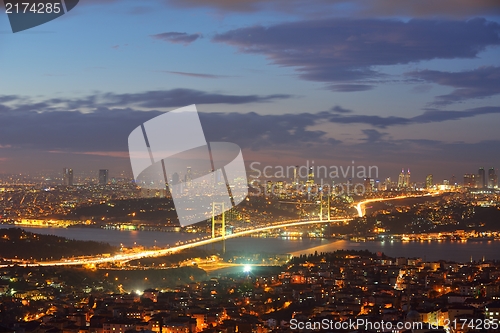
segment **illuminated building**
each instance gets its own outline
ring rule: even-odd
[[[99,185],[106,185],[108,182],[108,177],[109,171],[106,169],[103,169],[99,170]]]
[[[373,188],[372,185],[371,179],[369,178],[365,178],[364,180],[364,184],[365,192],[367,193],[371,193]]]
[[[293,185],[295,185],[295,186],[299,184],[298,174],[298,170],[299,166],[295,166],[294,170],[293,171]]]
[[[493,167],[489,169],[488,174],[488,188],[496,188],[498,185],[498,180],[495,169]]]
[[[310,167],[309,170],[308,175],[308,179],[307,181],[308,185],[313,185],[314,183],[314,172],[313,167]]]
[[[385,184],[385,190],[391,190],[392,188],[392,184],[391,179],[389,176],[387,179],[386,177]]]
[[[485,170],[482,166],[478,171],[478,178],[476,182],[477,188],[484,188],[486,187],[486,183]]]
[[[398,182],[398,188],[402,188],[405,187],[405,177],[404,170],[403,168],[400,174],[399,173]]]
[[[63,171],[63,185],[68,186],[73,186],[73,169],[69,168],[64,168]]]
[[[426,178],[426,188],[428,189],[432,188],[434,184],[433,183],[433,176],[432,174],[428,174]]]
[[[398,188],[400,189],[409,188],[410,186],[410,172],[409,168],[407,173],[404,172],[404,170],[403,168],[400,174],[399,173],[398,182]]]
[[[408,171],[406,175],[405,176],[405,183],[404,187],[409,188],[411,183],[410,180],[410,171],[408,168]]]
[[[269,180],[267,181],[266,192],[268,194],[272,194],[273,190],[273,184],[271,180]]]

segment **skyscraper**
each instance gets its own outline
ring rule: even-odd
[[[411,184],[410,174],[410,170],[408,168],[408,171],[405,177],[405,187],[409,188]]]
[[[399,173],[398,182],[398,188],[404,188],[405,186],[405,177],[404,170],[403,168],[400,174]]]
[[[308,174],[308,178],[307,183],[310,185],[314,184],[314,171],[313,167],[310,167],[309,170]]]
[[[493,167],[489,169],[488,174],[488,188],[494,188],[498,186],[498,180],[495,169]]]
[[[295,166],[295,168],[293,170],[293,177],[292,181],[295,186],[299,184],[298,172],[299,166]]]
[[[426,188],[428,189],[432,188],[434,184],[433,183],[433,176],[432,174],[428,174],[426,178]]]
[[[365,193],[371,193],[373,188],[372,189],[371,179],[369,178],[365,178],[364,180],[364,184],[363,184],[365,191]]]
[[[64,168],[63,171],[63,185],[68,186],[73,186],[73,169],[69,168]]]
[[[108,169],[100,169],[99,172],[99,185],[106,185],[108,182],[108,175],[109,173]]]
[[[391,190],[392,188],[392,184],[391,179],[389,176],[387,179],[386,177],[385,184],[385,188],[383,189],[387,190]]]
[[[478,188],[485,188],[486,186],[486,181],[485,170],[482,166],[478,171],[478,178],[476,183]]]

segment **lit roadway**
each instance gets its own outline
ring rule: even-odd
[[[406,195],[401,196],[386,198],[379,198],[369,199],[359,202],[355,207],[358,213],[358,217],[362,217],[365,215],[365,211],[364,206],[369,203],[385,201],[403,199],[415,197],[433,196],[435,195],[442,194],[439,192],[436,192],[432,193],[428,193],[420,195],[412,196],[404,196]]]
[[[12,259],[12,263],[0,265],[0,267],[7,267],[16,264],[24,266],[73,266],[88,265],[118,262],[125,262],[144,258],[159,257],[187,249],[203,246],[221,241],[224,238],[221,236],[218,237],[199,240],[176,246],[162,249],[146,250],[140,252],[117,254],[112,256],[106,257],[101,256],[69,259],[54,261],[34,262],[20,262]],[[329,220],[327,219],[311,220],[295,220],[272,224],[261,227],[242,230],[224,237],[226,239],[247,236],[252,234],[275,229],[305,225],[323,223],[327,223],[344,222],[352,220],[352,218],[337,218]],[[363,217],[363,206],[369,203],[382,201],[402,199],[416,196],[397,196],[399,197],[369,199],[359,202],[355,207],[360,217]]]

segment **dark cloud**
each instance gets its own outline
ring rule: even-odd
[[[118,106],[129,106],[133,105],[148,108],[159,108],[183,106],[193,104],[241,104],[250,103],[269,102],[274,100],[291,98],[291,95],[281,94],[276,94],[263,96],[255,95],[229,95],[214,93],[209,93],[201,91],[189,89],[173,89],[164,91],[151,91],[140,93],[130,94],[121,94],[107,93],[100,96],[99,104],[107,107]]]
[[[211,94],[187,89],[176,89],[168,91],[153,91],[135,94],[114,94],[110,93],[93,95],[78,99],[67,99],[55,98],[44,101],[33,101],[23,96],[0,96],[0,123],[2,127],[0,134],[0,145],[16,148],[55,151],[59,150],[77,152],[127,152],[127,139],[132,129],[163,112],[155,110],[149,112],[128,108],[132,105],[147,108],[163,109],[194,104],[207,104],[216,103],[237,104],[257,102],[265,102],[280,98],[288,98],[288,95],[272,95],[268,96]],[[241,116],[240,122],[235,124],[223,120],[223,116],[215,114],[209,119],[217,119],[212,130],[214,137],[219,138],[223,133],[242,134],[242,145],[257,147],[265,141],[258,129],[269,129],[270,125],[258,122],[258,128],[250,129]],[[269,137],[273,140],[279,140],[279,137],[290,138],[283,124],[274,125],[276,130],[281,129],[279,133],[274,131]],[[303,126],[297,129],[297,136],[316,138],[324,133],[307,132]],[[246,130],[249,135],[248,139],[243,136]],[[302,119],[304,126],[311,123]],[[255,141],[250,137],[251,133],[255,134]],[[91,111],[81,112],[82,108]],[[237,117],[233,115],[233,120],[236,121]]]
[[[325,114],[315,114],[305,113],[299,114],[265,115],[261,115],[254,113],[245,113],[247,114],[234,113],[224,114],[220,113],[200,114],[207,137],[216,142],[216,140],[234,142],[245,148],[250,148],[255,150],[283,145],[284,146],[295,145],[298,147],[304,144],[311,143],[331,143],[326,136],[326,132],[317,130],[307,129],[324,119]]]
[[[172,74],[184,76],[199,78],[207,78],[209,79],[226,78],[231,76],[219,75],[210,74],[200,73],[185,72],[175,71],[163,71],[161,72]]]
[[[441,85],[453,87],[455,90],[449,94],[438,96],[433,104],[438,105],[446,105],[471,99],[484,98],[500,94],[500,67],[490,66],[485,66],[470,71],[454,72],[447,72],[431,70],[425,70],[416,72],[406,73],[409,75],[423,80]]]
[[[15,112],[30,111],[46,112],[47,111],[56,111],[79,110],[83,108],[114,107],[123,107],[125,108],[133,106],[151,109],[159,109],[183,106],[194,104],[237,104],[254,103],[271,102],[275,100],[292,98],[294,96],[282,94],[264,95],[228,95],[220,93],[209,93],[197,90],[177,88],[179,89],[151,91],[131,94],[99,93],[84,97],[71,99],[55,98],[44,101],[39,101],[35,102],[26,97],[18,96],[0,96],[0,103],[5,103],[0,105],[0,111],[4,108]]]
[[[463,21],[411,20],[407,22],[391,20],[351,19],[325,19],[283,23],[267,27],[255,26],[232,30],[216,35],[213,41],[234,46],[241,52],[265,55],[271,62],[277,65],[295,68],[303,79],[315,81],[333,83],[331,89],[339,91],[348,91],[365,90],[370,88],[369,80],[380,79],[385,76],[376,70],[377,66],[405,64],[428,60],[439,59],[474,58],[488,46],[500,45],[500,24],[482,19]]]
[[[479,107],[461,111],[446,111],[434,109],[428,109],[420,115],[408,118],[395,116],[385,117],[374,115],[342,115],[338,114],[332,115],[329,119],[331,122],[345,124],[365,124],[380,128],[386,128],[391,126],[417,124],[433,123],[470,118],[482,115],[493,114],[500,114],[500,107]]]
[[[157,92],[148,92],[140,94],[106,94],[91,96],[78,100],[54,99],[32,103],[25,98],[18,97],[18,104],[12,97],[0,97],[0,99],[9,101],[0,105],[0,121],[2,128],[0,135],[0,146],[25,147],[49,150],[71,150],[81,152],[116,151],[126,151],[127,137],[132,130],[144,122],[161,114],[160,110],[142,111],[128,106],[132,105],[153,108],[157,105],[163,106],[179,103],[183,106],[193,102],[192,95],[184,100],[181,92],[174,92],[165,96],[156,97]],[[328,122],[344,124],[362,124],[380,128],[402,125],[433,123],[468,118],[490,114],[500,114],[500,107],[485,107],[470,109],[463,111],[446,111],[430,109],[415,117],[385,117],[374,115],[359,115],[337,105],[329,111],[314,113],[264,115],[253,113],[199,113],[208,141],[225,141],[234,142],[245,148],[256,150],[267,149],[274,147],[293,147],[298,148],[310,145],[336,145],[341,143],[323,130],[317,130],[314,126]],[[385,138],[385,134],[373,129],[365,129],[363,133],[367,142],[378,142]],[[222,102],[199,93],[198,101],[211,102]],[[242,103],[250,98],[240,96],[234,100],[228,99],[225,103]],[[69,107],[85,108],[86,112],[62,110]],[[179,98],[176,103],[171,102],[171,95]]]
[[[195,33],[196,34],[192,34],[177,32],[166,32],[164,33],[156,34],[150,36],[155,39],[172,43],[188,45],[196,40],[201,37],[201,34]]]
[[[373,85],[363,84],[333,84],[335,85],[330,85],[328,88],[333,91],[340,92],[350,92],[365,91],[373,89],[374,87]]]
[[[67,111],[40,112],[34,111],[10,111],[0,112],[0,121],[2,128],[0,135],[0,145],[5,146],[52,151],[91,152],[110,152],[127,151],[127,138],[132,130],[146,121],[163,113],[159,111],[140,111],[127,108],[113,108],[99,107],[91,112]],[[200,118],[208,141],[225,141],[234,142],[245,148],[256,150],[266,147],[294,144],[298,146],[308,143],[332,143],[326,136],[324,131],[311,130],[307,128],[317,123],[317,115],[311,114],[261,115],[254,113],[243,114],[235,113],[200,113]]]
[[[489,107],[483,107],[470,109],[462,111],[445,111],[433,109],[428,109],[420,115],[409,118],[390,116],[391,117],[386,117],[367,115],[352,115],[334,114],[328,119],[332,122],[342,124],[363,124],[370,125],[375,127],[384,128],[392,126],[418,124],[437,123],[452,120],[456,120],[490,114],[500,114],[500,107],[493,106]]]
[[[344,114],[348,113],[352,113],[353,111],[349,109],[344,108],[338,105],[333,107],[332,106],[331,111],[332,111],[336,113]]]
[[[169,6],[176,6],[182,8],[206,8],[224,12],[252,12],[266,10],[297,13],[297,14],[334,15],[341,10],[348,8],[350,16],[371,16],[375,15],[387,17],[473,17],[487,15],[500,15],[500,7],[497,0],[420,0],[381,0],[375,1],[355,0],[238,0],[156,0]],[[119,0],[81,0],[80,5],[90,5],[119,3]]]
[[[332,123],[349,124],[363,124],[370,125],[375,127],[384,128],[391,126],[402,125],[408,125],[412,123],[411,119],[402,117],[394,117],[396,116],[385,117],[374,115],[332,115],[329,119]]]
[[[435,17],[439,16],[468,17],[482,15],[500,15],[500,7],[497,0],[478,0],[474,1],[466,0],[408,0],[404,1],[396,0],[381,0],[377,1],[355,0],[275,0],[271,1],[265,0],[166,0],[168,4],[180,7],[196,7],[213,8],[220,11],[250,12],[268,9],[302,14],[307,13],[326,13],[333,15],[340,9],[348,8],[351,16],[366,16],[373,15],[403,17]]]
[[[335,105],[334,107],[329,110],[336,113],[351,113],[354,111],[347,109],[346,109],[342,107],[339,105]]]
[[[366,130],[362,130],[362,133],[366,135],[366,138],[363,140],[370,142],[378,142],[382,140],[387,134],[388,133],[382,133],[376,130],[372,129],[364,129]]]

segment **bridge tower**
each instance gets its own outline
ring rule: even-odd
[[[223,202],[217,203],[219,202],[213,202],[212,205],[212,238],[215,238],[216,224],[221,224],[222,249],[222,252],[225,253],[225,238],[226,234],[225,217],[225,213],[224,204]],[[219,214],[216,214],[216,206],[220,207],[222,213],[221,216],[221,220],[217,220],[216,217]]]
[[[327,220],[330,221],[331,221],[330,210],[331,210],[330,201],[330,195],[328,192],[327,197]],[[319,212],[320,221],[323,221],[323,193],[321,190],[320,203],[320,214]]]

